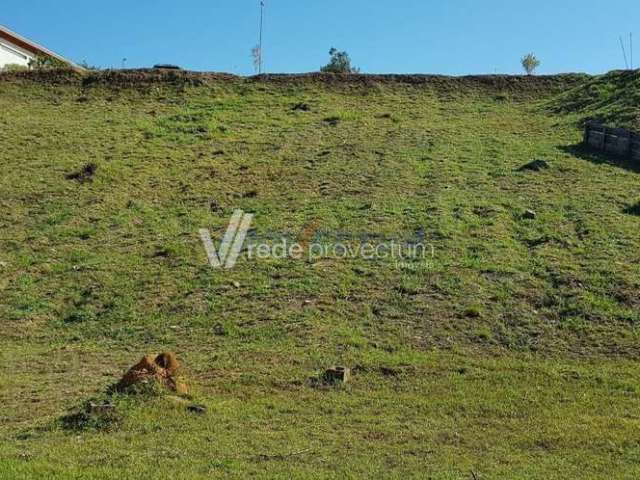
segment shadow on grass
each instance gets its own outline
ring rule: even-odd
[[[624,213],[629,215],[640,216],[640,202],[639,202],[634,205],[628,207],[623,210],[623,214]]]
[[[627,170],[636,173],[640,173],[640,162],[623,157],[619,157],[602,152],[586,147],[583,143],[565,146],[560,146],[559,149],[576,157],[598,165],[606,164]]]

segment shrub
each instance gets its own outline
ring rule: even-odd
[[[101,70],[101,67],[93,65],[91,65],[85,60],[83,60],[79,65],[86,70],[91,71],[97,71]]]
[[[334,48],[330,49],[329,53],[331,57],[329,63],[323,67],[321,67],[321,72],[330,73],[359,73],[360,71],[357,67],[352,67],[350,58],[347,52],[343,51],[341,52]]]
[[[62,68],[66,68],[69,66],[64,62],[52,57],[43,56],[39,56],[29,62],[29,67],[35,70],[45,70]]]
[[[521,62],[524,69],[527,75],[533,75],[536,69],[540,66],[541,62],[537,59],[535,55],[531,53],[529,53],[522,58]]]
[[[17,64],[8,64],[1,68],[0,67],[0,72],[17,72],[29,70],[30,69],[26,66]]]

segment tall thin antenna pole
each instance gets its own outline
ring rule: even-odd
[[[625,67],[628,71],[629,68],[629,65],[627,59],[626,52],[623,40],[621,35],[620,37],[620,43],[622,51],[624,57]]]
[[[633,34],[632,32],[628,35],[630,35],[630,63],[632,71],[634,69],[633,54]]]
[[[264,10],[264,0],[260,0],[260,22],[259,45],[259,60],[258,73],[262,75],[263,67],[263,32]]]

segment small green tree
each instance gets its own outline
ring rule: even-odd
[[[357,67],[352,67],[350,58],[347,52],[344,51],[340,52],[336,48],[332,48],[329,52],[331,58],[330,59],[329,63],[321,68],[321,72],[330,73],[359,73],[360,71]]]
[[[522,58],[521,62],[524,69],[527,75],[533,75],[535,71],[540,65],[541,63],[533,53],[529,53]]]

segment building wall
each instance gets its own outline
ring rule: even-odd
[[[0,39],[0,69],[10,64],[16,64],[24,66],[28,66],[30,61],[34,58],[32,54],[12,44],[4,39]]]

